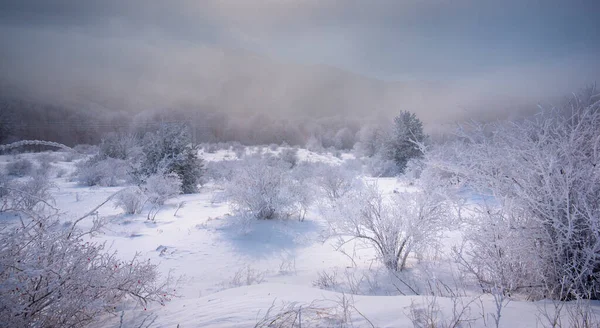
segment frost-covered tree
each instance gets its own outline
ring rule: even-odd
[[[175,173],[181,180],[181,191],[184,193],[193,193],[197,191],[197,187],[203,172],[203,162],[198,156],[198,150],[196,145],[192,145],[188,130],[185,125],[177,124],[163,124],[156,132],[147,134],[144,141],[143,150],[143,159],[140,169],[138,173],[142,176],[142,180],[154,174],[164,174]]]
[[[377,252],[380,259],[387,269],[399,271],[404,269],[409,255],[435,241],[445,227],[445,222],[449,215],[449,209],[443,197],[433,191],[404,192],[391,195],[388,200],[376,186],[368,185],[363,188],[359,188],[339,199],[333,207],[331,215],[329,215],[332,231],[343,238],[347,237],[356,238],[373,247]]]
[[[345,127],[337,131],[337,132],[334,137],[334,147],[338,149],[351,149],[353,146],[355,142],[354,136],[355,138],[355,136],[351,129],[347,127]]]
[[[354,146],[354,151],[357,156],[363,156],[370,157],[374,156],[380,152],[383,146],[387,139],[387,134],[380,126],[372,125],[364,125],[357,133],[357,138],[358,140]]]
[[[455,175],[478,196],[474,217],[466,222],[469,226],[463,251],[459,255],[462,265],[475,276],[485,289],[499,286],[508,291],[526,292],[532,297],[552,297],[562,299],[583,297],[596,299],[600,297],[600,106],[598,92],[588,92],[586,97],[576,97],[564,108],[544,111],[525,121],[478,125],[459,131],[460,140],[428,154],[428,164]]]
[[[400,115],[394,118],[394,124],[390,138],[385,146],[386,147],[385,151],[390,159],[394,160],[399,169],[400,173],[404,172],[407,164],[410,159],[422,156],[422,152],[415,143],[421,143],[427,138],[423,130],[423,125],[420,119],[413,113],[404,110]]]

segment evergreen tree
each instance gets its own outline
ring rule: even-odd
[[[196,146],[191,144],[191,140],[188,128],[184,125],[180,124],[164,124],[154,133],[148,133],[143,148],[144,157],[140,169],[141,176],[147,177],[156,174],[164,174],[175,173],[181,180],[182,184],[181,188],[183,193],[193,193],[197,191],[197,187],[203,170],[203,162],[198,156],[198,150]]]
[[[388,157],[394,161],[398,167],[400,173],[404,172],[409,159],[421,157],[422,153],[414,142],[422,142],[427,138],[423,130],[423,125],[421,121],[415,114],[408,111],[402,111],[394,120],[394,124],[392,134],[388,143],[387,149]]]

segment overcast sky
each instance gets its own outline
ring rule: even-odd
[[[600,1],[596,0],[389,0],[173,0],[165,1],[143,0],[0,0],[0,72],[7,77],[24,76],[39,80],[48,66],[65,73],[60,78],[68,80],[70,75],[84,74],[96,76],[112,70],[121,73],[141,69],[135,65],[150,58],[176,61],[185,53],[188,60],[197,49],[226,49],[230,51],[242,51],[268,57],[280,62],[328,65],[362,75],[389,81],[462,81],[464,86],[486,83],[492,88],[516,86],[536,88],[540,85],[572,91],[596,79],[600,70]]]

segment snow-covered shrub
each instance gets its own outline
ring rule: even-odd
[[[237,142],[233,142],[231,148],[231,149],[235,154],[238,159],[242,159],[246,152],[246,147],[241,144],[242,143]]]
[[[60,153],[60,160],[64,162],[69,162],[69,163],[81,158],[84,155],[74,150],[72,151],[64,151]]]
[[[356,174],[360,174],[362,172],[363,168],[363,160],[355,158],[347,158],[341,165],[341,167],[347,170],[356,172]]]
[[[24,179],[14,180],[2,179],[0,187],[1,202],[0,205],[0,211],[13,210],[17,209],[30,211],[35,209],[37,205],[41,203],[43,204],[48,203],[51,199],[50,191],[54,186],[45,175],[35,175]]]
[[[126,160],[132,160],[138,157],[141,151],[139,142],[135,135],[127,134],[120,134],[112,133],[114,134],[109,134],[103,138],[99,146],[99,156],[102,158],[110,158]]]
[[[147,198],[139,187],[129,187],[119,192],[114,196],[113,200],[115,208],[120,208],[124,210],[125,214],[131,215],[140,213],[145,202]]]
[[[396,163],[392,160],[385,158],[381,155],[376,155],[376,156],[365,159],[366,165],[366,172],[374,177],[392,177],[398,175],[400,172]]]
[[[315,166],[315,183],[322,193],[330,202],[334,202],[338,199],[342,197],[355,188],[361,187],[361,182],[358,178],[356,172],[350,171],[340,166],[336,166],[323,164],[321,165]]]
[[[413,184],[420,178],[423,171],[425,165],[422,159],[418,158],[412,158],[407,162],[406,167],[401,177],[403,179]]]
[[[312,282],[313,286],[321,289],[334,290],[338,287],[339,283],[337,280],[337,271],[334,270],[330,272],[324,270],[320,272],[318,272],[318,274],[317,279]]]
[[[32,173],[34,168],[33,164],[30,160],[23,158],[19,158],[21,159],[16,159],[10,162],[6,166],[6,170],[9,175],[20,177],[27,176]]]
[[[53,153],[44,152],[39,154],[35,157],[37,161],[39,166],[38,165],[37,173],[42,174],[49,174],[49,173],[52,169],[52,163],[58,162],[57,161],[57,155]]]
[[[315,200],[317,194],[315,189],[310,182],[313,173],[301,169],[297,165],[291,172],[291,178],[286,186],[282,191],[284,196],[292,200],[292,211],[289,213],[296,213],[301,221],[304,220],[308,210]]]
[[[353,147],[353,151],[357,157],[372,157],[379,153],[382,148],[384,143],[387,139],[387,133],[380,127],[372,125],[366,125],[361,128],[357,133],[357,138],[358,140]]]
[[[271,219],[279,217],[287,217],[297,213],[299,204],[302,200],[303,193],[298,192],[298,184],[292,177],[289,164],[275,158],[264,159],[255,157],[249,157],[240,162],[231,180],[226,187],[226,193],[231,202],[233,210],[236,214],[249,216],[260,219]]]
[[[333,145],[336,149],[341,150],[348,150],[352,148],[356,141],[355,139],[355,135],[350,128],[344,127],[338,131],[335,135],[333,139]]]
[[[403,192],[393,194],[390,199],[386,199],[375,185],[368,185],[346,194],[335,203],[329,216],[330,224],[333,233],[339,235],[342,239],[345,235],[357,238],[375,248],[381,261],[387,269],[401,271],[405,267],[407,258],[411,253],[433,244],[446,227],[445,223],[449,215],[449,210],[442,197],[434,191]]]
[[[84,327],[105,313],[115,313],[118,307],[127,299],[133,299],[145,307],[149,302],[163,303],[173,296],[173,289],[168,289],[167,282],[161,282],[156,265],[141,260],[136,257],[129,261],[120,261],[115,254],[106,251],[103,244],[84,241],[81,237],[89,232],[79,230],[72,226],[66,226],[53,217],[36,215],[31,217],[23,217],[23,224],[4,229],[0,233],[0,322],[7,327]]]
[[[56,153],[50,152],[43,152],[36,155],[35,158],[41,166],[42,165],[46,165],[42,163],[54,163],[58,161],[58,156]]]
[[[163,205],[165,201],[181,193],[182,180],[174,173],[169,174],[154,174],[147,178],[143,186],[143,189],[150,203],[158,205]]]
[[[109,158],[102,159],[98,156],[94,156],[89,160],[77,163],[77,167],[73,178],[80,184],[86,186],[99,186],[108,187],[121,185],[126,181],[130,179],[129,173],[130,165],[128,161],[119,159]]]
[[[50,153],[40,153],[35,157],[38,163],[38,168],[36,169],[36,173],[42,175],[44,175],[49,174],[52,169],[52,164],[50,163],[53,163],[57,161],[57,159],[55,155]]]
[[[531,119],[520,122],[497,123],[459,131],[459,140],[453,145],[447,145],[436,155],[435,151],[430,152],[428,159],[430,165],[454,174],[481,200],[475,203],[475,218],[466,222],[470,227],[465,236],[466,243],[458,255],[463,267],[477,278],[484,289],[497,287],[510,292],[525,292],[531,297],[553,297],[559,299],[600,297],[600,175],[600,103],[597,95],[585,98],[575,98],[562,110],[543,111]]]
[[[220,182],[229,181],[233,176],[237,167],[239,166],[240,161],[236,160],[226,160],[222,161],[208,161],[205,168],[205,177],[212,180]]]
[[[257,271],[249,266],[245,266],[247,267],[243,267],[234,273],[234,275],[223,285],[228,288],[232,288],[244,286],[248,286],[262,283],[264,280],[264,272]]]
[[[165,124],[160,127],[158,131],[146,135],[143,147],[143,158],[141,166],[137,173],[142,181],[146,178],[157,173],[163,174],[174,173],[181,179],[181,191],[184,193],[193,193],[197,191],[197,187],[203,172],[203,162],[198,156],[198,150],[196,146],[191,145],[191,141],[187,127],[179,124]]]
[[[296,148],[283,148],[280,152],[278,158],[285,162],[286,162],[290,164],[292,168],[296,166],[297,165],[299,160],[298,153],[298,149]]]
[[[87,160],[76,164],[77,168],[74,174],[75,178],[81,185],[90,186],[117,186],[133,179],[131,175],[139,165],[140,157],[140,147],[135,137],[131,135],[111,134],[103,139],[100,145],[97,149],[98,153]]]
[[[346,328],[364,326],[374,326],[354,305],[354,298],[343,295],[335,300],[315,300],[308,304],[304,303],[293,302],[289,303],[283,302],[277,305],[274,302],[255,323],[254,328],[302,328],[333,327]]]

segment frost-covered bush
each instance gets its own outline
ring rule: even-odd
[[[412,158],[407,162],[406,167],[401,177],[403,179],[413,184],[420,178],[422,173],[425,168],[425,165],[422,159],[418,158]]]
[[[291,173],[289,164],[275,158],[264,159],[255,157],[249,157],[240,162],[231,180],[226,186],[226,193],[231,203],[233,211],[239,215],[248,216],[260,219],[271,219],[290,216],[298,213],[304,195],[300,191],[301,186],[298,180],[294,179]]]
[[[341,167],[347,170],[356,172],[356,174],[358,174],[362,173],[363,167],[363,160],[355,158],[347,158],[341,165]]]
[[[122,184],[130,179],[129,173],[130,167],[130,163],[125,160],[110,158],[101,159],[98,155],[89,159],[89,160],[77,163],[77,167],[73,177],[80,185],[89,186],[101,186],[106,187],[117,186]]]
[[[42,173],[46,173],[50,171],[52,167],[52,163],[58,162],[58,158],[56,154],[47,152],[42,153],[38,154],[35,158],[37,161],[39,165],[38,171]]]
[[[127,134],[120,134],[112,133],[103,138],[99,146],[99,151],[98,153],[101,158],[111,158],[125,160],[134,160],[139,157],[141,150],[139,142],[135,135]]]
[[[296,148],[283,148],[280,152],[278,158],[279,156],[279,159],[290,164],[292,168],[296,166],[297,165],[299,160],[298,153],[298,149]]]
[[[238,142],[233,142],[231,148],[231,149],[235,154],[238,159],[242,159],[246,152],[246,147],[240,143]]]
[[[342,150],[348,150],[352,148],[356,141],[355,138],[355,134],[349,127],[344,127],[338,131],[335,135],[333,139],[333,146],[337,149]]]
[[[38,163],[38,167],[36,171],[36,173],[43,175],[49,174],[52,169],[52,163],[57,162],[57,156],[51,153],[40,153],[35,157]]]
[[[358,141],[354,144],[353,151],[357,157],[372,157],[379,153],[387,139],[387,132],[380,127],[372,125],[364,125],[357,133],[357,137]]]
[[[45,163],[54,163],[58,161],[59,157],[56,153],[50,152],[43,152],[36,155],[35,158],[40,164]]]
[[[401,172],[398,167],[394,161],[386,158],[381,155],[376,155],[376,156],[365,159],[366,169],[367,173],[374,177],[392,177],[397,175]]]
[[[99,147],[95,148],[99,152],[87,160],[77,164],[77,168],[74,174],[75,179],[79,184],[87,186],[116,186],[132,180],[132,173],[139,166],[140,158],[140,147],[136,138],[132,135],[110,134],[103,139]]]
[[[137,301],[144,307],[150,302],[165,303],[173,294],[173,289],[168,289],[167,281],[161,281],[156,265],[141,260],[136,257],[129,261],[122,261],[116,255],[104,249],[104,245],[86,241],[81,237],[90,232],[78,230],[72,225],[66,226],[53,217],[36,215],[31,217],[23,217],[23,224],[0,230],[0,313],[0,321],[4,327],[83,327],[106,313],[116,313],[118,308],[125,300],[130,299]]]
[[[163,205],[165,201],[181,193],[182,180],[174,172],[169,174],[155,174],[147,178],[143,186],[143,189],[150,203],[158,205]]]
[[[305,169],[303,170],[301,166],[296,166],[291,172],[291,178],[288,182],[287,186],[283,189],[284,196],[292,200],[292,209],[291,213],[296,213],[301,221],[304,220],[309,208],[314,202],[317,197],[317,192],[313,185],[310,181],[314,174],[313,172],[309,172]]]
[[[20,177],[26,176],[30,175],[33,171],[34,167],[33,163],[29,160],[24,158],[19,158],[21,159],[16,159],[10,162],[6,166],[6,170],[9,175]]]
[[[143,157],[141,165],[137,173],[142,181],[146,178],[155,174],[164,174],[175,173],[181,180],[181,191],[186,194],[197,192],[197,188],[203,173],[203,162],[198,156],[198,147],[191,145],[191,141],[187,127],[179,124],[164,124],[154,133],[148,133],[145,138],[143,148]]]
[[[435,243],[446,226],[446,221],[449,216],[449,209],[442,197],[433,191],[406,192],[393,194],[390,199],[386,199],[378,188],[372,185],[368,185],[362,188],[357,188],[337,200],[328,216],[329,222],[333,233],[342,237],[347,236],[358,238],[375,249],[380,259],[387,269],[400,271],[404,269],[409,255]]]
[[[531,119],[520,122],[496,123],[459,131],[459,140],[441,149],[429,151],[427,164],[453,174],[477,197],[474,217],[464,222],[468,225],[463,248],[456,253],[464,269],[475,277],[485,290],[500,288],[509,292],[524,292],[533,298],[552,297],[560,299],[581,298],[600,299],[600,153],[599,148],[600,132],[600,104],[597,91],[593,88],[586,98],[576,97],[562,110],[557,109],[541,112]]]
[[[240,162],[239,160],[225,160],[223,161],[208,161],[206,165],[205,172],[205,177],[212,180],[219,182],[223,182],[231,180]]]
[[[120,191],[119,193],[114,196],[113,200],[115,208],[120,208],[124,210],[125,214],[131,215],[140,213],[145,202],[147,198],[139,187],[131,187]]]
[[[35,209],[38,204],[45,204],[52,200],[50,191],[54,186],[45,175],[35,175],[24,179],[18,179],[10,180],[6,177],[4,178],[0,178],[0,211],[15,210],[15,209],[31,211]]]
[[[336,166],[323,164],[315,166],[315,182],[319,189],[326,199],[332,202],[344,196],[353,189],[362,187],[361,182],[358,178],[356,172],[350,171],[340,166]]]
[[[76,160],[81,158],[83,155],[80,153],[74,150],[72,151],[64,151],[60,152],[60,156],[59,157],[61,161],[66,162],[72,162]]]

